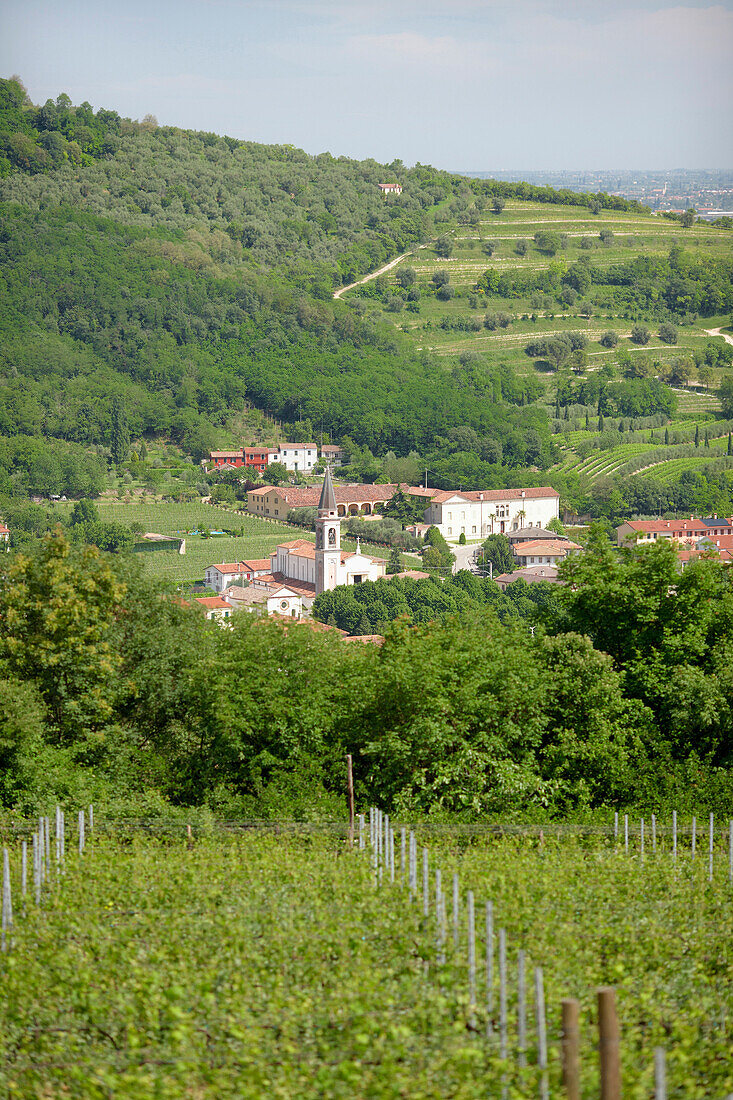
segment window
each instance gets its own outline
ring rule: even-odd
[[[477,528],[474,524],[474,526],[472,526],[472,534],[476,534],[477,532]]]

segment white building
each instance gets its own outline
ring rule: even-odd
[[[300,618],[303,610],[302,596],[286,585],[275,583],[266,587],[250,585],[249,587],[232,586],[224,592],[223,599],[235,610],[259,611],[294,618]]]
[[[551,487],[456,492],[428,489],[409,488],[410,495],[423,497],[427,505],[424,515],[424,522],[438,528],[447,540],[457,540],[463,532],[467,539],[484,539],[492,534],[505,534],[513,530],[529,526],[546,527],[549,522],[559,516],[559,493]]]
[[[279,445],[277,455],[272,455],[270,462],[276,461],[284,466],[289,470],[307,473],[312,471],[318,461],[317,447],[315,443],[296,444],[292,443],[283,443]]]
[[[246,561],[214,564],[207,567],[204,573],[204,581],[207,587],[218,593],[222,592],[230,586],[252,581],[256,577],[270,572],[270,559],[256,559]]]

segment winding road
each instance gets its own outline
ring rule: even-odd
[[[725,342],[733,346],[733,337],[723,332],[721,327],[710,330],[702,330],[707,334],[711,336],[722,336]]]
[[[393,268],[407,257],[428,246],[427,244],[422,244],[398,256],[383,266],[353,283],[346,285],[333,292],[333,299],[340,299],[344,293],[377,277]]]

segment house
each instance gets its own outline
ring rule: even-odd
[[[579,545],[567,540],[553,540],[541,539],[518,544],[513,547],[513,553],[520,566],[548,565],[553,566],[566,557],[582,549]]]
[[[457,540],[463,533],[467,538],[484,539],[492,534],[507,534],[511,531],[530,526],[544,527],[559,516],[559,493],[550,486],[532,488],[454,492],[424,488],[404,490],[410,495],[422,498],[427,503],[423,521],[437,528],[446,539]]]
[[[617,528],[617,541],[619,545],[627,545],[633,543],[640,545],[648,545],[660,540],[693,541],[706,536],[719,529],[721,534],[724,533],[724,521],[708,526],[708,521],[698,520],[691,515],[688,520],[627,520]]]
[[[378,185],[384,196],[392,194],[401,195],[402,191],[402,186],[397,183],[381,183]]]
[[[530,584],[542,582],[557,584],[561,583],[558,578],[557,568],[550,565],[525,567],[512,572],[498,575],[493,578],[502,591],[510,584],[521,579]]]
[[[233,586],[225,591],[222,598],[235,610],[260,611],[269,615],[277,615],[300,618],[303,611],[302,596],[287,585],[279,584],[271,585],[241,587]]]
[[[509,542],[512,547],[523,542],[543,540],[551,540],[555,541],[568,539],[566,535],[561,535],[537,526],[531,526],[509,531],[506,536]]]
[[[0,522],[0,543],[7,552],[10,548],[10,532],[8,527],[4,524]]]
[[[241,562],[213,564],[207,567],[204,573],[204,580],[207,587],[218,593],[222,592],[231,585],[246,582],[251,582],[255,577],[270,572],[270,559],[255,559]]]
[[[317,447],[315,443],[296,444],[284,443],[279,446],[276,461],[282,464],[287,469],[295,472],[299,471],[305,473],[311,472],[318,461]]]
[[[339,446],[331,444],[323,444],[320,449],[321,453],[321,458],[324,463],[331,466],[339,466],[344,463],[346,456],[344,450]]]
[[[212,597],[194,597],[193,605],[200,607],[204,612],[207,620],[214,621],[223,622],[230,619],[232,612],[231,606],[219,596]]]
[[[257,470],[258,473],[264,473],[272,462],[278,461],[279,452],[277,448],[265,447],[266,446],[246,447],[243,448],[244,464],[248,468]]]
[[[213,464],[215,468],[220,469],[225,466],[229,468],[234,468],[241,467],[244,463],[244,455],[242,449],[237,450],[221,451],[214,451],[210,452],[210,460]]]

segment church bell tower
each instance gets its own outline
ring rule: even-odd
[[[327,466],[316,519],[315,580],[316,595],[334,589],[338,583],[338,571],[341,563],[340,530],[341,521],[338,514],[330,470]]]

